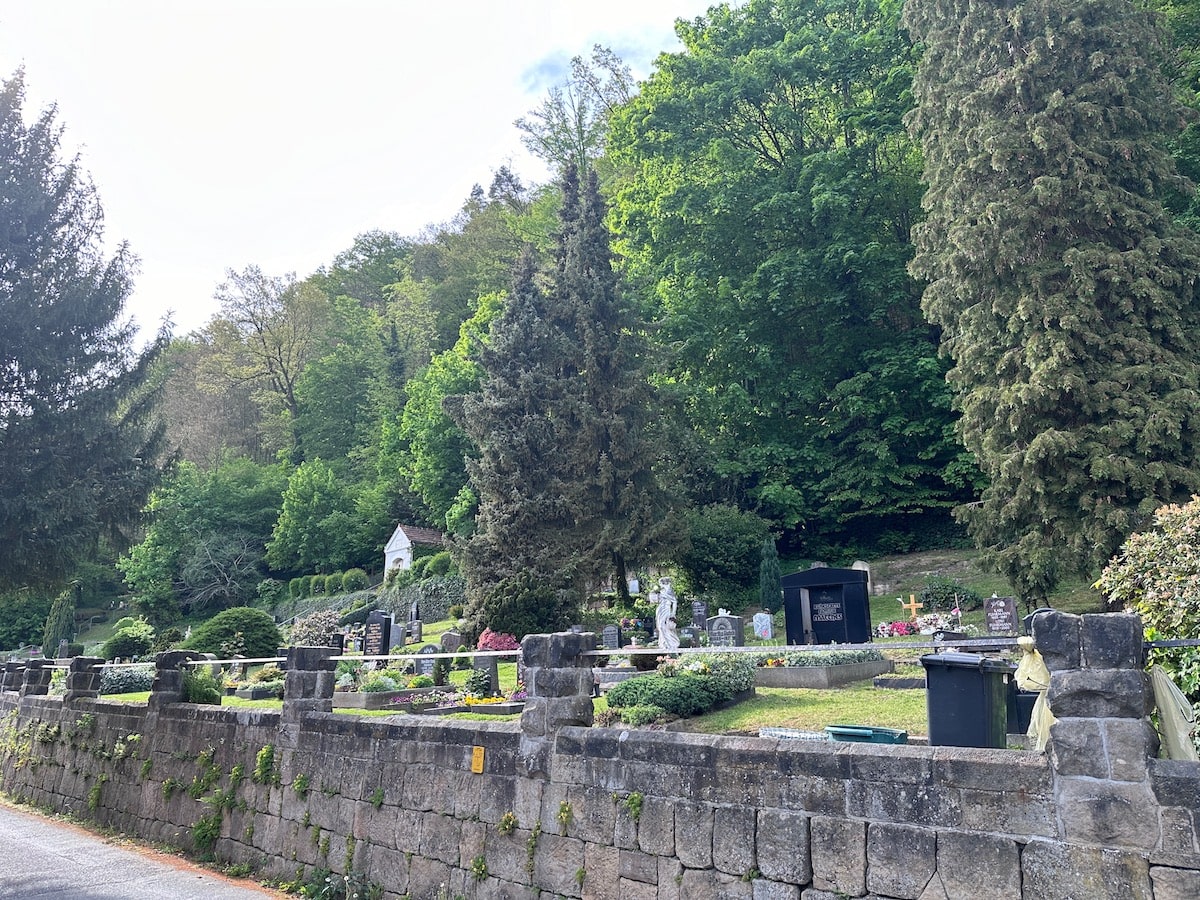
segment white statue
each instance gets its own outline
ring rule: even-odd
[[[679,649],[680,643],[676,628],[677,601],[675,596],[670,578],[660,578],[660,586],[656,617],[656,626],[659,648],[665,651],[674,651]]]

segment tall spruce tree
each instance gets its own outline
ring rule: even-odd
[[[123,527],[135,522],[157,478],[162,431],[153,422],[154,393],[146,388],[151,365],[165,344],[166,336],[138,351],[133,325],[121,319],[134,261],[123,244],[109,259],[101,250],[102,214],[94,189],[74,160],[62,161],[59,152],[61,133],[51,106],[26,125],[23,116],[24,84],[21,72],[0,85],[0,333],[0,589],[58,583],[107,536],[119,548],[127,543]]]
[[[926,50],[913,87],[919,104],[908,123],[924,147],[927,220],[914,228],[914,274],[928,281],[922,307],[941,332],[961,415],[960,434],[991,481],[978,502],[959,511],[979,546],[1026,600],[1043,598],[1064,575],[1093,573],[1163,501],[1180,499],[1200,489],[1196,279],[1200,268],[1200,243],[1165,214],[1161,200],[1178,181],[1162,139],[1180,128],[1179,111],[1159,73],[1159,35],[1150,15],[1126,0],[1096,0],[1083,4],[1059,0],[915,0],[906,7],[906,26]]]
[[[585,595],[610,573],[623,589],[626,561],[642,561],[669,550],[677,527],[671,499],[658,483],[653,467],[657,458],[654,396],[647,378],[648,358],[636,316],[622,296],[612,264],[602,202],[594,172],[582,193],[575,169],[568,169],[563,180],[563,200],[553,273],[546,289],[539,286],[533,258],[528,252],[517,267],[511,296],[479,358],[484,377],[480,393],[465,397],[456,416],[479,452],[468,468],[479,502],[475,533],[464,547],[463,566],[468,583],[468,616],[478,625],[519,633],[564,626]]]

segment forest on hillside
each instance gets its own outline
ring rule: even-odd
[[[38,640],[52,599],[69,587],[78,606],[119,594],[157,625],[237,606],[276,603],[321,576],[361,569],[380,580],[384,545],[398,522],[435,528],[450,536],[453,573],[461,569],[481,627],[503,602],[525,604],[530,626],[560,619],[589,592],[661,566],[693,593],[755,591],[764,539],[791,556],[838,560],[975,542],[1027,601],[1071,573],[1094,573],[1158,505],[1200,491],[1196,410],[1195,191],[1175,174],[1198,176],[1196,10],[1161,2],[1165,32],[1131,4],[1106,0],[1100,12],[1053,8],[1018,63],[955,43],[945,24],[957,5],[916,4],[905,15],[895,0],[754,0],[676,25],[684,50],[661,56],[644,83],[601,46],[576,58],[571,79],[514,126],[562,178],[531,185],[502,165],[480,183],[451,218],[416,235],[369,231],[320,269],[303,275],[232,269],[216,290],[221,310],[197,332],[162,336],[143,352],[112,327],[129,271],[120,259],[91,261],[90,282],[108,304],[80,300],[103,352],[65,381],[78,386],[96,369],[112,374],[108,404],[74,426],[96,436],[87,454],[124,462],[79,476],[95,487],[94,505],[68,515],[79,497],[26,501],[81,459],[43,472],[29,447],[67,444],[61,424],[33,433],[35,403],[5,389],[3,538],[1,647]],[[36,137],[42,164],[52,168],[57,128],[51,117],[23,131],[19,78],[11,80],[0,113],[6,155],[28,161]],[[1119,80],[1124,120],[1078,86]],[[1072,49],[1047,64],[1036,50],[1057,27]],[[76,262],[48,255],[40,264],[79,276]],[[1133,260],[1150,239],[1168,250]],[[1020,31],[1025,25],[997,20],[979,27]],[[1104,15],[1123,23],[1125,38],[1103,25]],[[82,182],[59,185],[95,202]],[[70,356],[67,337],[45,360]],[[1020,77],[988,81],[1003,66]]]

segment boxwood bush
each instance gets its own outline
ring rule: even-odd
[[[282,637],[272,617],[264,611],[250,607],[234,607],[218,614],[194,629],[192,636],[183,646],[188,649],[220,655],[229,646],[239,644],[243,654],[251,658],[274,657],[281,645]]]
[[[131,693],[151,690],[155,672],[153,664],[144,666],[113,668],[107,667],[102,670],[99,690],[102,695]]]

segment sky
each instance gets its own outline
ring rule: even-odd
[[[588,55],[597,42],[611,48],[643,79],[659,52],[679,50],[673,22],[703,15],[713,0],[322,0],[0,0],[0,80],[24,67],[27,118],[55,103],[66,155],[78,153],[105,210],[105,247],[126,242],[141,262],[127,310],[148,336],[169,315],[176,335],[201,327],[219,308],[212,294],[227,272],[256,264],[269,274],[305,277],[351,246],[356,235],[377,228],[409,236],[454,217],[476,182],[486,187],[496,169],[507,164],[528,184],[548,181],[547,169],[525,150],[513,122],[538,107],[550,88],[565,81],[572,55]]]

